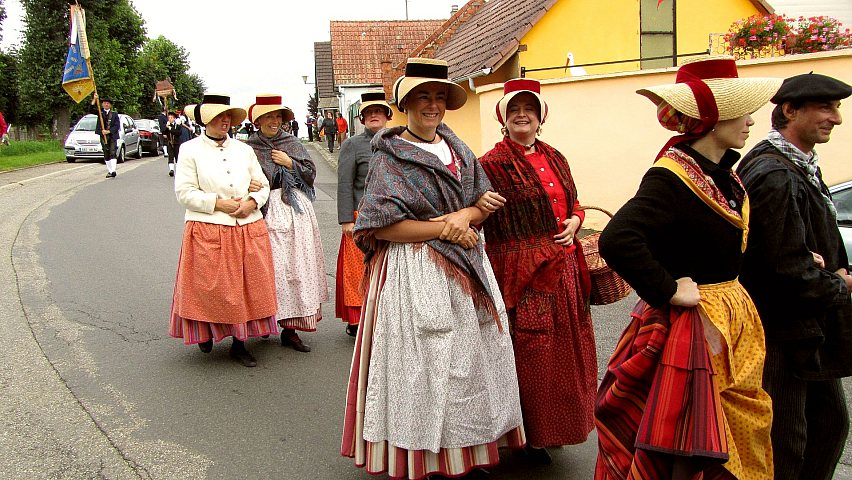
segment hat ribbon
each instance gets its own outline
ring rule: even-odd
[[[695,132],[678,135],[671,137],[664,145],[654,160],[662,157],[669,148],[677,144],[697,139],[702,137],[712,130],[714,126],[718,123],[719,115],[718,107],[714,96],[709,87],[700,76],[688,71],[680,70],[678,74],[676,83],[683,83],[690,87],[693,93],[698,108],[701,125],[700,129]],[[713,76],[717,77],[717,72],[713,72]],[[734,77],[736,77],[736,71],[734,71]]]

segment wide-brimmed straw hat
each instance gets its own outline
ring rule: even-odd
[[[449,85],[446,104],[446,110],[455,110],[461,108],[467,100],[467,94],[462,87],[448,79],[448,65],[446,61],[426,58],[409,58],[406,64],[405,75],[396,80],[393,89],[393,98],[400,111],[405,111],[402,104],[409,92],[418,86],[427,83],[440,83]]]
[[[246,110],[239,107],[234,107],[230,105],[230,97],[225,95],[213,94],[204,94],[201,104],[191,104],[184,107],[183,111],[192,121],[203,126],[220,114],[225,112],[229,112],[231,117],[231,124],[236,125],[242,122],[247,116]]]
[[[505,125],[507,118],[507,111],[508,105],[513,98],[521,93],[531,93],[537,100],[539,104],[540,123],[544,124],[548,114],[548,106],[541,96],[540,91],[540,82],[534,79],[522,78],[516,78],[508,81],[504,83],[504,95],[498,102],[496,106],[494,115],[497,121]]]
[[[281,96],[272,94],[260,94],[256,96],[256,102],[250,106],[247,111],[248,120],[252,123],[265,114],[281,110],[282,114],[282,122],[290,122],[295,118],[295,114],[290,108],[283,105]]]
[[[379,105],[385,108],[388,119],[391,119],[393,114],[392,110],[386,100],[384,90],[369,90],[361,94],[361,102],[359,108],[359,114],[363,114],[363,112],[368,106]]]
[[[739,78],[735,61],[731,56],[715,56],[702,58],[682,65],[678,70],[676,83],[656,86],[637,90],[639,94],[645,96],[657,105],[664,101],[686,116],[704,121],[712,119],[714,109],[718,111],[715,122],[733,119],[754,112],[767,103],[779,89],[783,80],[779,78],[754,77],[750,78]]]

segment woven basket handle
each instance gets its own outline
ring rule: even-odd
[[[613,217],[613,214],[607,210],[600,207],[594,206],[580,206],[579,209],[582,210],[596,210],[601,212],[607,215],[611,218]]]

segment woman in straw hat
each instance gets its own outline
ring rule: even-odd
[[[255,104],[248,108],[248,119],[259,129],[248,139],[247,144],[254,149],[264,173],[271,185],[270,199],[263,211],[270,234],[275,271],[278,304],[277,317],[281,328],[281,346],[290,346],[299,352],[310,352],[310,347],[303,343],[296,331],[316,331],[317,322],[322,319],[321,304],[328,299],[323,252],[318,225],[312,203],[315,198],[314,183],[316,168],[307,151],[298,139],[282,129],[294,118],[294,113],[282,104],[281,97],[276,95],[257,95]]]
[[[267,227],[258,208],[266,203],[269,193],[269,184],[252,149],[226,135],[230,126],[245,119],[247,111],[229,105],[230,97],[206,94],[200,104],[187,106],[185,110],[197,123],[206,126],[206,134],[182,144],[175,178],[175,190],[178,200],[186,209],[185,226],[170,318],[170,336],[184,339],[184,344],[197,344],[202,352],[210,353],[214,342],[232,335],[231,357],[247,367],[256,366],[256,360],[243,345],[247,337],[262,336],[278,333],[275,322],[276,304],[272,258]]]
[[[356,335],[360,317],[363,298],[361,287],[364,271],[364,262],[363,255],[352,239],[358,205],[364,193],[365,182],[372,153],[371,141],[376,133],[384,128],[393,115],[391,109],[385,100],[384,90],[362,92],[359,110],[359,120],[365,127],[364,132],[346,140],[340,147],[338,170],[337,205],[338,221],[342,229],[337,265],[336,290],[336,315],[346,323],[346,331],[351,337]]]
[[[394,101],[407,116],[407,125],[384,130],[373,139],[373,154],[353,239],[365,253],[369,280],[351,370],[341,453],[373,473],[387,472],[391,478],[421,479],[428,475],[461,476],[483,476],[482,467],[499,463],[498,445],[522,447],[524,443],[513,353],[503,303],[479,235],[473,226],[482,222],[491,212],[478,204],[502,205],[503,198],[489,190],[490,185],[475,155],[442,121],[446,110],[458,109],[466,102],[466,91],[447,79],[448,64],[437,60],[413,58],[407,61],[405,75],[394,84]]]
[[[548,116],[548,107],[540,94],[540,84],[537,80],[521,78],[504,83],[504,96],[497,102],[495,117],[502,124],[503,140],[479,160],[494,188],[507,199],[505,207],[493,213],[485,223],[486,248],[507,308],[517,366],[522,409],[531,459],[539,463],[550,463],[551,459],[544,447],[583,443],[594,426],[593,408],[597,385],[597,365],[593,327],[588,304],[590,281],[582,250],[574,243],[574,236],[583,221],[584,213],[580,208],[576,187],[566,159],[559,151],[536,138]]]
[[[641,296],[609,363],[597,397],[596,419],[599,435],[598,479],[625,478],[698,478],[772,479],[773,472],[770,431],[772,413],[769,395],[761,388],[765,346],[762,325],[751,299],[737,280],[747,239],[749,202],[741,182],[731,169],[748,137],[752,114],[767,102],[780,87],[780,78],[738,78],[736,64],[731,57],[709,57],[680,66],[676,83],[638,90],[657,105],[657,118],[665,128],[682,133],[668,141],[641,182],[638,192],[611,220],[600,237],[600,254]]]

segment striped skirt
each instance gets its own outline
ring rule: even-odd
[[[266,225],[262,220],[243,225],[231,226],[189,221],[185,226],[170,315],[169,336],[184,339],[185,344],[201,343],[212,339],[218,342],[229,335],[241,340],[249,337],[278,334],[275,321],[276,299],[270,245]]]
[[[387,473],[390,478],[418,480],[434,474],[455,477],[461,476],[476,468],[491,466],[499,463],[498,447],[522,448],[526,442],[522,426],[509,427],[506,433],[494,436],[494,440],[468,446],[438,448],[434,451],[430,449],[409,449],[392,444],[386,440],[371,441],[365,440],[365,417],[370,370],[374,368],[381,370],[388,368],[375,352],[376,329],[380,322],[393,322],[394,318],[388,318],[383,312],[380,317],[379,306],[386,289],[399,288],[400,276],[388,275],[388,249],[403,250],[402,256],[410,255],[413,249],[410,245],[391,244],[391,248],[379,251],[371,261],[371,273],[364,303],[364,309],[356,340],[349,380],[341,454],[355,459],[356,466],[364,468],[370,474]],[[520,425],[520,410],[516,390],[514,395],[503,395],[501,408],[517,412],[518,419],[516,425]],[[418,422],[416,418],[382,418],[389,423],[394,421],[394,428],[400,428],[398,424],[410,421]],[[495,370],[502,368],[502,360],[493,357]],[[414,416],[431,415],[415,407]],[[507,360],[512,360],[511,345],[506,345]],[[485,324],[497,331],[493,319],[488,319]],[[404,382],[387,379],[396,388]],[[493,376],[500,378],[504,373],[492,370]],[[483,418],[474,418],[471,423],[482,422]],[[420,254],[426,256],[425,250],[429,248],[424,246]],[[421,424],[435,421],[424,418]],[[493,418],[503,417],[502,413]],[[430,288],[422,292],[432,292]],[[425,271],[424,278],[430,275]],[[401,317],[410,318],[403,313]]]
[[[363,254],[354,242],[351,235],[342,234],[337,261],[337,267],[335,301],[336,316],[351,326],[359,323],[363,299],[361,289],[365,268]]]
[[[640,299],[632,314],[632,321],[620,338],[598,392],[596,411],[599,447],[595,476],[597,480],[624,479],[658,480],[670,478],[674,458],[690,459],[703,466],[703,480],[718,479],[761,480],[773,478],[770,435],[771,401],[761,385],[765,349],[762,325],[752,301],[738,281],[699,286],[701,301],[697,308],[679,308],[653,309]]]

